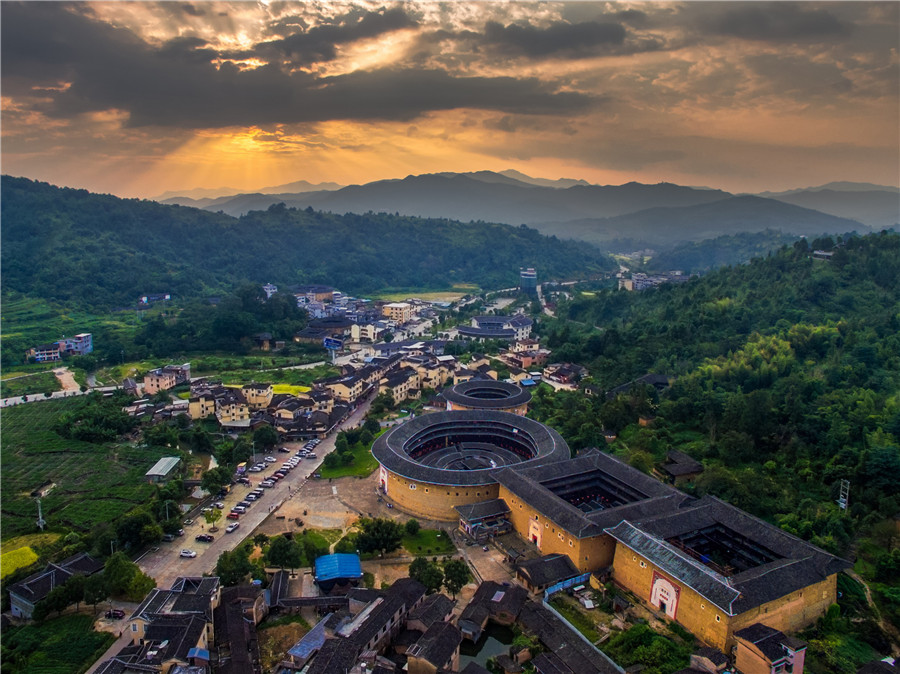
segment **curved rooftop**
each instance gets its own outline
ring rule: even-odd
[[[566,443],[556,431],[536,421],[507,412],[478,410],[466,410],[435,413],[418,417],[394,428],[377,439],[372,448],[373,455],[386,469],[402,477],[420,482],[441,485],[475,486],[497,483],[495,472],[507,466],[536,466],[570,459],[570,452]]]
[[[477,380],[473,379],[456,385],[443,392],[443,397],[450,402],[470,409],[487,410],[499,410],[513,408],[530,402],[532,397],[531,393],[515,384],[492,380]]]

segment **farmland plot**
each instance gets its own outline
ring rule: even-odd
[[[162,456],[172,451],[161,448],[139,449],[131,445],[111,443],[98,444],[62,437],[51,428],[60,414],[85,404],[86,400],[73,398],[40,402],[4,409],[0,422],[2,438],[2,477],[0,483],[2,490],[2,537],[7,538],[36,531],[37,507],[31,493],[45,485],[54,485],[41,500],[43,516],[50,528],[86,530],[100,521],[112,521],[139,504],[148,501],[155,488],[143,482],[144,473]]]

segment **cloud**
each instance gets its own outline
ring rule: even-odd
[[[212,62],[218,54],[196,37],[178,37],[157,46],[138,40],[131,32],[99,23],[66,8],[37,3],[4,8],[3,37],[3,76],[15,82],[68,82],[65,90],[47,91],[38,109],[49,117],[64,117],[108,109],[127,111],[129,128],[151,125],[196,128],[341,120],[410,120],[428,111],[470,108],[531,114],[577,113],[591,107],[594,97],[580,92],[557,92],[555,84],[534,78],[496,77],[455,77],[444,70],[421,68],[385,68],[326,77],[300,71],[288,72],[275,63],[244,71],[227,61],[218,67]],[[368,14],[353,23],[310,29],[296,43],[281,42],[278,47],[289,55],[327,55],[335,43],[371,37],[410,24],[410,19],[402,12],[390,10],[381,14]]]
[[[497,22],[491,21],[485,25],[482,44],[498,52],[513,56],[520,55],[535,58],[551,55],[585,56],[607,49],[621,46],[625,41],[627,33],[623,25],[619,23],[584,22],[575,24],[565,23],[556,23],[542,29],[531,25],[510,24],[505,26]]]
[[[287,58],[296,64],[308,64],[336,59],[338,45],[376,37],[391,32],[415,27],[418,22],[399,7],[381,12],[369,12],[356,17],[348,16],[343,17],[336,23],[317,26],[301,32],[292,32],[278,39],[257,44],[252,52],[259,56],[279,56]],[[282,17],[279,21],[279,28],[296,30],[296,23],[302,20],[298,17]]]
[[[853,27],[852,23],[839,19],[834,13],[825,9],[805,7],[802,3],[775,2],[736,6],[729,8],[720,14],[709,17],[702,26],[714,34],[736,37],[749,40],[779,42],[818,42],[847,37],[852,31]]]

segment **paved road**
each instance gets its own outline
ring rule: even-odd
[[[279,461],[260,473],[249,473],[253,486],[235,485],[224,500],[225,506],[222,518],[218,524],[219,531],[213,534],[216,539],[211,543],[195,542],[195,536],[206,532],[209,528],[202,516],[195,517],[193,524],[184,526],[185,536],[168,543],[161,543],[158,549],[147,554],[137,561],[141,569],[156,580],[158,587],[168,588],[178,576],[199,576],[213,571],[219,556],[222,552],[232,550],[247,538],[253,536],[253,531],[271,514],[277,515],[277,509],[288,497],[297,500],[303,498],[303,486],[307,480],[320,466],[324,457],[334,449],[335,433],[316,446],[317,460],[303,460],[271,489],[266,489],[263,497],[254,503],[240,519],[240,528],[230,534],[224,533],[225,526],[233,520],[224,519],[226,514],[267,476],[271,474],[304,443],[288,443],[284,446],[292,450],[291,454],[277,453],[271,454]],[[367,401],[351,414],[336,430],[355,427],[361,423],[371,403]],[[182,558],[179,553],[183,548],[197,551],[197,558]]]

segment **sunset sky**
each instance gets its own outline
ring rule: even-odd
[[[665,181],[743,191],[779,190],[845,180],[897,185],[900,180],[899,3],[762,3],[468,2],[346,3],[206,2],[2,3],[2,172],[122,196],[154,197],[164,192],[226,186],[245,191],[301,180],[349,184],[429,172],[515,169],[540,178],[582,178],[598,184]]]

